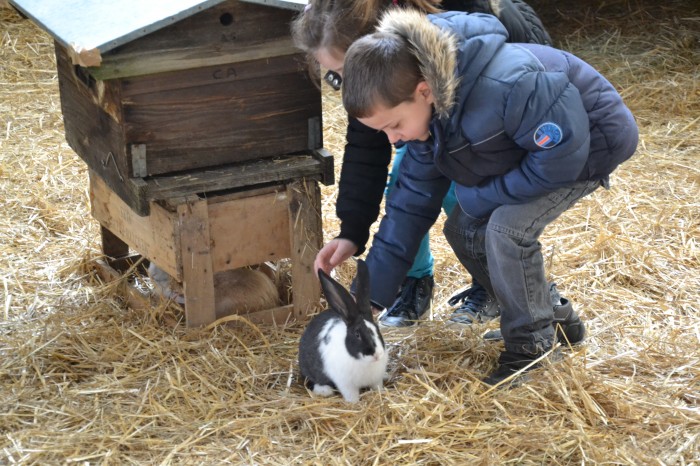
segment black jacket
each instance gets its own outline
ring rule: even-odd
[[[336,204],[336,213],[341,222],[341,228],[338,237],[350,240],[358,246],[357,255],[363,253],[369,237],[370,226],[378,219],[380,207],[388,176],[388,166],[391,160],[392,148],[385,133],[370,128],[350,117],[346,136],[347,140],[340,174],[338,198]],[[498,17],[508,31],[509,42],[551,44],[551,40],[540,20],[532,8],[521,0],[499,0]],[[461,11],[494,14],[491,4],[494,0],[446,0],[441,3],[445,11]]]

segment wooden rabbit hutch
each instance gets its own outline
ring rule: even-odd
[[[291,259],[292,303],[247,316],[253,320],[277,320],[304,316],[319,304],[320,290],[312,265],[322,241],[319,182],[333,184],[333,159],[322,149],[321,92],[308,75],[302,54],[292,45],[288,25],[306,3],[280,0],[189,0],[115,1],[11,0],[12,4],[54,37],[61,102],[67,142],[88,165],[93,218],[100,222],[107,268],[117,269],[137,252],[183,283],[187,326],[205,325],[215,320],[213,273],[283,259]]]

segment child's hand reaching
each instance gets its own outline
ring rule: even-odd
[[[358,248],[353,242],[347,239],[340,238],[336,238],[327,243],[319,252],[315,260],[314,267],[315,270],[322,269],[329,275],[334,268],[356,253]]]

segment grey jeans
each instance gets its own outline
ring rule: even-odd
[[[473,277],[497,300],[501,313],[501,330],[507,351],[536,355],[551,349],[554,341],[553,312],[539,239],[545,227],[582,198],[596,190],[601,185],[607,186],[607,180],[578,182],[569,187],[562,188],[525,204],[499,206],[488,218],[478,219],[469,216],[460,208],[455,208],[445,223],[443,231],[456,256]]]

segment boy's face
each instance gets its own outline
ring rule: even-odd
[[[414,140],[425,141],[430,137],[429,127],[432,116],[432,105],[434,101],[432,92],[426,82],[421,81],[416,88],[412,101],[405,101],[392,108],[388,108],[381,104],[376,107],[374,112],[371,116],[364,118],[357,118],[360,122],[369,127],[386,133],[390,142],[394,144],[400,141],[406,142]]]

